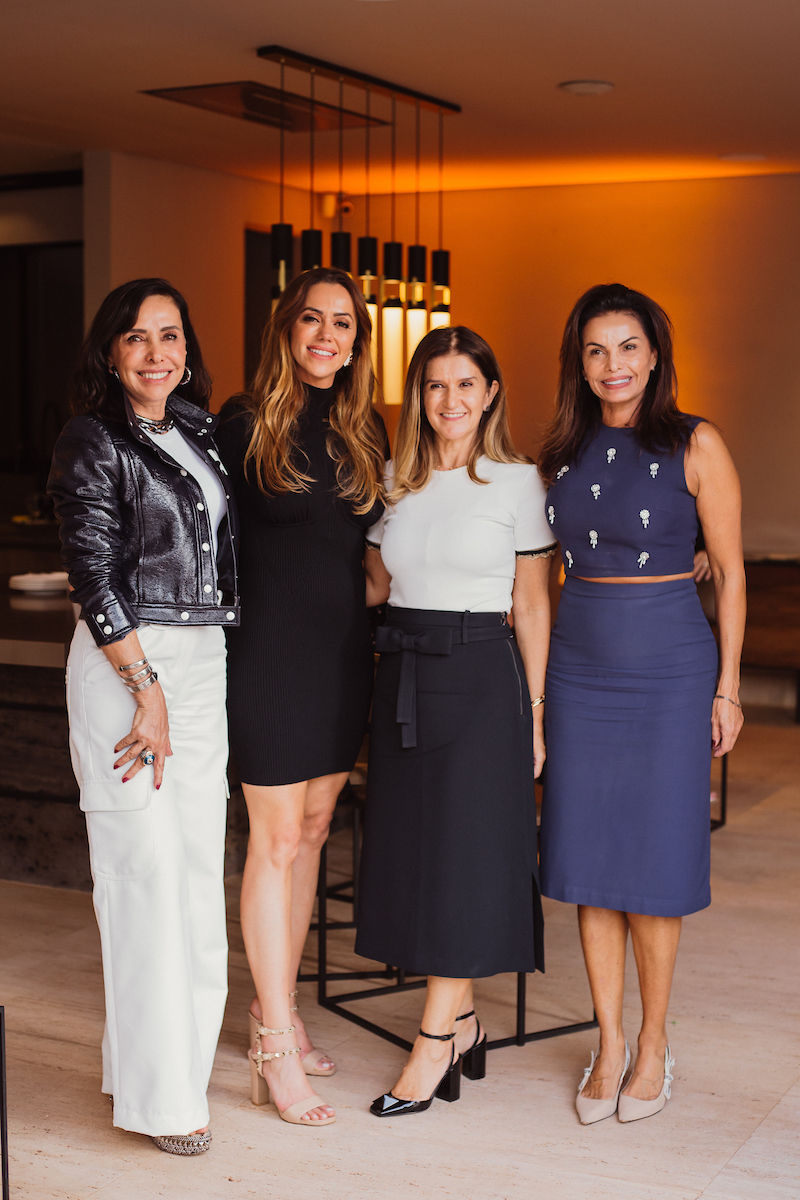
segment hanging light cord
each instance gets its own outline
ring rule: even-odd
[[[338,199],[338,226],[340,233],[343,228],[343,212],[342,208],[343,194],[343,88],[344,84],[341,76],[339,82],[339,106],[338,151],[339,190]]]
[[[312,68],[310,75],[310,156],[309,160],[310,180],[309,202],[310,206],[310,228],[314,230],[314,195],[315,173],[315,72]]]
[[[366,117],[365,132],[365,234],[369,237],[370,225],[370,111],[371,95],[370,88],[367,84],[366,91],[366,104],[365,113]]]
[[[280,64],[280,177],[279,200],[279,219],[282,225],[284,221],[284,170],[285,148],[285,126],[284,77],[285,67],[283,58]]]
[[[415,165],[416,181],[415,204],[415,244],[419,246],[420,234],[420,103],[417,99],[415,107]]]
[[[439,109],[439,184],[438,207],[438,227],[439,249],[441,250],[443,246],[443,167],[444,157],[443,146],[444,116],[443,110]]]
[[[391,103],[391,219],[390,223],[391,227],[391,241],[395,242],[396,198],[396,191],[395,187],[396,173],[396,100],[393,93]]]

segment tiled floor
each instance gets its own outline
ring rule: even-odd
[[[393,1082],[403,1054],[389,1044],[314,1006],[312,986],[303,985],[303,1012],[320,1045],[335,1055],[341,1070],[318,1089],[337,1105],[337,1125],[316,1131],[282,1125],[272,1109],[249,1105],[245,1013],[251,990],[236,914],[236,885],[231,886],[231,995],[211,1087],[213,1148],[198,1160],[160,1154],[148,1139],[112,1129],[107,1100],[98,1092],[102,997],[98,939],[88,894],[0,882],[1,1001],[7,1005],[12,1197],[28,1200],[113,1200],[270,1197],[279,1200],[347,1200],[351,1197],[572,1200],[794,1200],[800,1197],[800,881],[800,729],[775,719],[774,725],[750,719],[731,763],[730,825],[713,835],[713,906],[686,920],[672,1004],[670,1034],[677,1063],[673,1099],[658,1117],[625,1127],[614,1119],[583,1129],[574,1115],[573,1095],[596,1035],[590,1032],[492,1052],[486,1081],[464,1083],[458,1105],[436,1102],[429,1112],[408,1122],[377,1122],[367,1111],[369,1101]],[[571,908],[548,902],[548,975],[529,980],[529,1027],[581,1020],[591,1013]],[[513,1032],[514,980],[506,975],[478,986],[479,1009],[493,1037]],[[410,1035],[419,1017],[421,994],[363,1002],[360,1010]],[[331,940],[335,965],[349,965],[352,935],[342,933]],[[632,987],[628,1032],[635,1037],[636,1009]],[[344,834],[332,853],[344,862]]]

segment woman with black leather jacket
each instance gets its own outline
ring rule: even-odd
[[[57,442],[48,487],[61,523],[62,557],[81,613],[68,657],[67,684],[71,754],[87,821],[96,913],[101,936],[106,1007],[102,1090],[111,1096],[116,1127],[152,1136],[161,1149],[178,1154],[203,1153],[210,1143],[206,1094],[227,994],[227,950],[223,880],[227,785],[226,656],[223,628],[239,622],[234,546],[235,528],[226,476],[212,439],[216,418],[207,414],[210,384],[184,298],[162,279],[142,279],[118,287],[103,301],[83,346],[71,419]]]

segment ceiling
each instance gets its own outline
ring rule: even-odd
[[[280,68],[255,56],[256,47],[272,42],[461,104],[463,113],[445,117],[446,187],[452,189],[800,172],[800,4],[795,0],[439,0],[342,0],[325,6],[311,0],[69,0],[5,0],[0,65],[0,174],[74,166],[84,149],[111,149],[265,179],[278,179],[278,131],[145,95],[145,90],[239,80],[278,84]],[[398,191],[414,189],[414,109],[398,104]],[[316,190],[338,191],[337,133],[316,134]],[[364,192],[363,129],[345,132],[345,192]],[[436,116],[422,113],[422,187],[438,186]],[[308,186],[308,134],[286,134],[287,182]],[[376,191],[390,190],[389,133],[383,128],[373,133],[371,187]],[[561,81],[588,78],[612,81],[614,89],[602,96],[576,96],[557,89]],[[308,76],[287,70],[286,89],[308,94]],[[344,105],[361,110],[365,93],[345,88]],[[320,80],[317,95],[336,103],[336,84]],[[759,161],[724,161],[720,155],[761,155]],[[388,116],[388,100],[373,100],[375,114]]]

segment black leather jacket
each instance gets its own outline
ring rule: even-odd
[[[126,398],[126,422],[116,422],[94,415],[76,416],[67,423],[56,444],[47,488],[61,523],[62,557],[73,592],[98,646],[117,642],[142,623],[177,625],[239,624],[235,552],[236,520],[232,499],[228,496],[228,514],[218,529],[219,548],[215,567],[210,524],[201,487],[185,469],[143,433]],[[228,493],[230,485],[211,436],[218,418],[173,394],[166,403],[178,429],[196,446],[200,447]],[[217,589],[223,592],[218,604]]]

